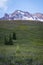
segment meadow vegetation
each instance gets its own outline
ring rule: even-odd
[[[17,20],[19,21],[15,21],[11,20],[13,21],[0,21],[0,65],[43,65],[43,22],[37,21],[27,21],[23,20],[25,21]]]

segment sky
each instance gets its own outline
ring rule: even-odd
[[[18,10],[27,11],[31,13],[35,13],[40,12],[38,13],[43,13],[43,0],[0,0],[0,17],[4,16],[5,13],[9,13],[8,14],[12,13],[16,10]]]

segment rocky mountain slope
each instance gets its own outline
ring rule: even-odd
[[[32,14],[28,12],[20,11],[22,10],[17,10],[12,13],[10,14],[5,13],[3,17],[1,18],[0,19],[1,20],[31,20],[42,21],[43,23],[43,14],[39,13]]]

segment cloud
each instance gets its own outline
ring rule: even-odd
[[[0,0],[0,9],[3,9],[1,10],[6,11],[7,9],[7,5],[6,5],[8,0]]]

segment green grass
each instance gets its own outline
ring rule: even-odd
[[[13,65],[13,62],[14,64],[17,65],[14,63],[14,60],[16,62],[17,60],[18,62],[20,61],[20,62],[24,63],[22,65],[25,65],[26,62],[26,65],[27,65],[27,62],[25,60],[27,59],[31,59],[32,58],[33,61],[33,65],[38,65],[38,62],[40,64],[43,65],[43,23],[42,22],[37,22],[37,21],[0,21],[0,57],[2,55],[4,56],[4,59],[6,59],[6,60],[4,60],[4,62],[7,62],[8,61],[9,57],[14,57],[10,59],[12,63],[12,65]],[[6,35],[7,38],[9,38],[9,34],[11,34],[12,36],[13,32],[16,32],[16,37],[17,37],[17,40],[14,41],[13,39],[13,43],[14,45],[11,46],[9,45],[9,46],[4,45],[4,36]],[[0,61],[0,62],[3,62],[3,61]],[[20,60],[18,61],[18,60]],[[12,61],[13,60],[13,61]],[[9,61],[10,62],[10,61]]]

